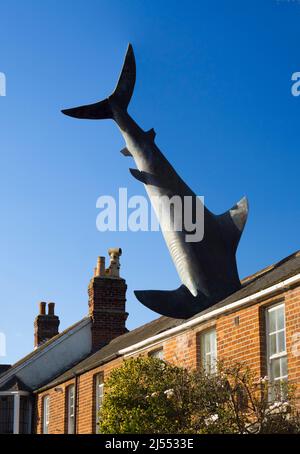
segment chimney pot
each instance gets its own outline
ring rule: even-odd
[[[108,251],[109,257],[110,255],[109,275],[112,277],[119,278],[120,276],[120,261],[119,259],[122,254],[122,249],[120,248],[110,248]]]
[[[50,302],[49,304],[48,302],[48,315],[55,315],[55,304],[54,302]]]
[[[39,314],[41,315],[45,315],[46,313],[46,302],[40,302],[39,305]]]
[[[100,256],[99,258],[98,256],[97,263],[96,272],[95,276],[100,277],[104,277],[105,275],[105,257]]]
[[[46,341],[57,335],[59,332],[58,328],[60,323],[59,317],[54,314],[55,302],[48,303],[48,314],[46,314],[46,302],[39,302],[39,315],[35,318],[34,325],[34,347],[37,348]]]

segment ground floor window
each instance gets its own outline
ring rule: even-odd
[[[12,434],[13,432],[14,414],[14,396],[10,396],[6,395],[8,396],[0,396],[0,434]]]
[[[99,416],[103,402],[104,396],[104,378],[102,373],[100,373],[95,376],[95,413],[96,427],[96,431],[98,431],[99,420]]]
[[[149,352],[149,356],[155,358],[157,358],[163,360],[164,358],[163,348],[159,348],[161,349],[157,349]]]
[[[43,434],[48,434],[49,432],[50,411],[50,398],[49,396],[45,396],[43,399]]]
[[[0,392],[0,434],[27,434],[31,433],[32,406],[31,397],[27,392],[19,392]]]
[[[74,385],[70,385],[67,389],[67,428],[68,434],[74,434],[75,424],[75,387]]]
[[[271,383],[276,386],[282,382],[287,380],[288,377],[287,366],[286,337],[285,322],[285,308],[284,304],[278,304],[268,308],[266,320],[267,343],[268,373]],[[273,398],[275,397],[276,389],[275,387],[271,394]]]
[[[216,331],[215,329],[211,329],[200,334],[201,338],[200,346],[201,348],[201,364],[203,368],[207,374],[211,374],[216,372],[217,364],[217,350]]]
[[[22,434],[29,434],[31,431],[31,402],[29,398],[25,396],[21,396],[20,399],[20,406],[19,421],[20,429],[19,433]]]

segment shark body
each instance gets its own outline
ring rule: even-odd
[[[204,233],[201,241],[186,241],[187,235],[191,234],[182,221],[182,230],[170,229],[170,218],[183,220],[186,200],[190,198],[193,222],[197,222],[197,216],[200,200],[178,174],[156,145],[154,130],[145,131],[132,119],[127,110],[134,88],[136,77],[136,65],[132,46],[129,44],[119,80],[113,94],[106,99],[97,103],[64,110],[62,112],[69,116],[82,119],[112,119],[116,122],[127,146],[121,151],[123,155],[133,157],[137,169],[130,169],[132,175],[144,185],[157,216],[168,248],[182,283],[178,289],[172,291],[148,290],[135,292],[136,297],[147,307],[165,316],[177,318],[188,318],[226,297],[241,287],[237,269],[235,254],[248,214],[248,204],[246,198],[241,199],[234,207],[221,215],[215,215],[202,205]],[[171,200],[174,196],[180,199],[182,203],[174,207],[170,215],[170,206],[160,200]]]

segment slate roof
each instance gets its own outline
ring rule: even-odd
[[[242,285],[241,289],[227,297],[227,298],[221,301],[192,317],[195,318],[211,311],[225,306],[246,297],[256,293],[291,277],[300,272],[300,250],[282,260],[242,280]]]
[[[2,386],[0,387],[1,391],[30,391],[30,388],[23,383],[20,379],[15,376],[14,376]]]
[[[92,369],[115,358],[119,350],[123,349],[176,326],[179,326],[188,320],[179,320],[163,316],[120,336],[98,351],[77,364],[72,368],[63,373],[46,385],[35,391],[38,392],[53,387],[71,378],[76,374],[77,375]],[[218,308],[220,308],[253,294],[290,277],[300,272],[300,251],[298,251],[277,263],[262,270],[261,271],[242,280],[242,288],[225,299],[206,309],[195,315],[191,319],[198,317]]]
[[[27,355],[9,367],[3,368],[0,365],[0,382],[5,376],[6,372],[12,373],[11,372],[12,370],[17,368],[24,363],[38,354],[50,345],[63,336],[75,328],[79,325],[85,320],[89,318],[90,317],[84,317],[84,318],[74,324],[63,331],[52,338],[45,342],[37,348],[32,351]],[[3,384],[2,386],[1,384],[0,389],[1,391],[2,389]]]
[[[7,371],[9,368],[10,370],[11,365],[6,364],[2,364],[2,366],[0,363],[0,375]]]

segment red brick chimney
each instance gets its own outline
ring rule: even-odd
[[[53,337],[59,333],[58,329],[60,322],[59,317],[55,315],[54,311],[55,307],[55,302],[48,303],[48,314],[46,314],[46,302],[39,302],[39,315],[35,318],[34,325],[34,347],[36,348],[45,342]]]
[[[92,349],[94,351],[109,343],[113,339],[128,331],[126,330],[125,324],[128,314],[125,310],[126,294],[127,285],[125,280],[120,277],[119,271],[120,267],[119,258],[123,252],[120,248],[109,249],[110,263],[109,267],[105,269],[105,257],[98,257],[97,266],[94,272],[94,276],[91,280],[88,288],[89,302],[89,314],[92,320]]]

